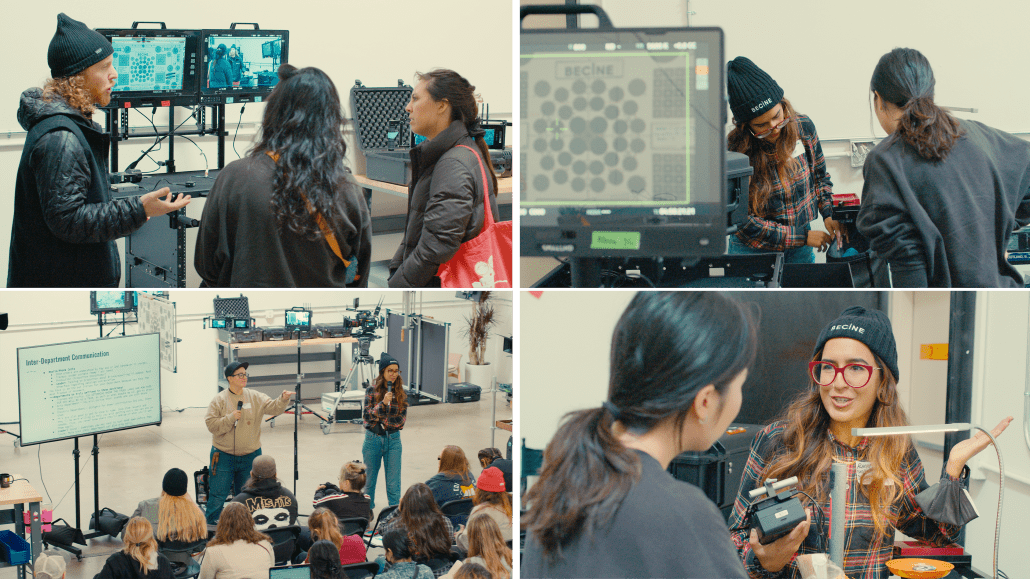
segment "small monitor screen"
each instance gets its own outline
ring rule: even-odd
[[[310,565],[296,565],[291,567],[273,567],[269,569],[269,579],[310,579],[311,574]]]
[[[148,30],[132,29],[126,30],[98,29],[111,42],[113,50],[113,65],[118,74],[118,79],[112,90],[112,106],[140,106],[146,104],[160,105],[195,104],[198,98],[199,46],[200,30],[174,30],[162,29]]]
[[[201,87],[202,102],[211,102],[212,98],[227,103],[257,101],[268,95],[278,82],[277,70],[282,63],[287,62],[288,44],[288,31],[244,30],[205,30],[202,41],[203,63],[203,73]]]
[[[133,293],[122,291],[92,291],[90,294],[91,315],[110,312],[123,312],[135,311],[136,308],[133,302]]]
[[[243,319],[237,319],[233,321],[234,325],[233,327],[239,329],[244,329],[248,327],[249,320]]]
[[[225,318],[213,318],[211,321],[211,327],[217,329],[222,328],[226,328],[227,323]]]
[[[523,255],[627,255],[631,253],[661,255],[661,246],[672,246],[665,255],[720,255],[725,248],[725,118],[722,31],[716,28],[523,31],[520,36],[521,139],[521,228],[552,228],[552,232],[541,236],[520,234]],[[655,234],[659,228],[669,233],[678,228],[676,241]]]
[[[287,310],[285,315],[287,328],[308,328],[311,324],[311,311],[303,310]]]

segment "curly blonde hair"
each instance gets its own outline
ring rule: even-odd
[[[63,99],[73,108],[81,112],[85,118],[91,118],[96,109],[94,100],[87,86],[83,72],[72,76],[53,79],[48,79],[45,83],[43,88],[42,99],[51,103],[56,96]]]

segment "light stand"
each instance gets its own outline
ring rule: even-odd
[[[998,554],[1000,535],[1000,522],[1004,492],[1004,470],[1003,461],[999,446],[991,433],[982,427],[968,423],[947,424],[916,426],[886,427],[872,428],[852,428],[852,435],[857,437],[895,435],[906,435],[926,433],[951,432],[965,431],[975,429],[980,431],[987,435],[994,447],[999,461],[999,495],[996,522],[993,561],[994,578],[998,579]]]

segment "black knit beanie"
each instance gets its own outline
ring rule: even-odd
[[[165,493],[171,496],[182,496],[187,493],[188,483],[188,478],[186,474],[183,470],[177,468],[173,468],[166,472],[163,481],[162,488]]]
[[[777,84],[775,80],[746,57],[740,56],[727,63],[727,78],[729,103],[733,118],[738,123],[746,123],[760,116],[780,103],[784,94],[783,89]]]
[[[391,365],[398,365],[399,367],[399,362],[393,357],[387,353],[383,352],[380,359],[378,364],[380,372],[381,372],[387,367]]]
[[[60,13],[58,17],[57,29],[49,45],[47,57],[52,79],[62,78],[75,75],[113,54],[113,48],[107,38],[95,31],[88,28],[85,24]]]
[[[853,306],[846,309],[821,332],[813,351],[813,355],[821,350],[829,339],[842,337],[850,338],[863,343],[884,362],[896,380],[900,380],[897,358],[897,348],[890,320],[882,311],[864,308],[860,306]]]

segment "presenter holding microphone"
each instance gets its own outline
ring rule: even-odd
[[[370,508],[374,508],[375,490],[380,464],[384,464],[389,506],[399,504],[402,443],[400,437],[400,432],[406,421],[407,402],[397,360],[384,351],[379,362],[380,371],[375,383],[366,390],[363,414],[363,421],[366,431],[362,451],[364,461],[368,468],[366,491],[371,501]]]
[[[274,399],[260,392],[246,389],[248,363],[232,362],[225,367],[224,373],[229,383],[229,388],[217,394],[210,403],[205,419],[207,427],[214,437],[210,459],[209,490],[206,517],[209,524],[217,523],[225,499],[231,491],[233,496],[240,493],[251,472],[254,459],[261,454],[260,441],[260,429],[263,415],[275,416],[284,412],[290,401],[293,391],[283,391],[282,395]]]

